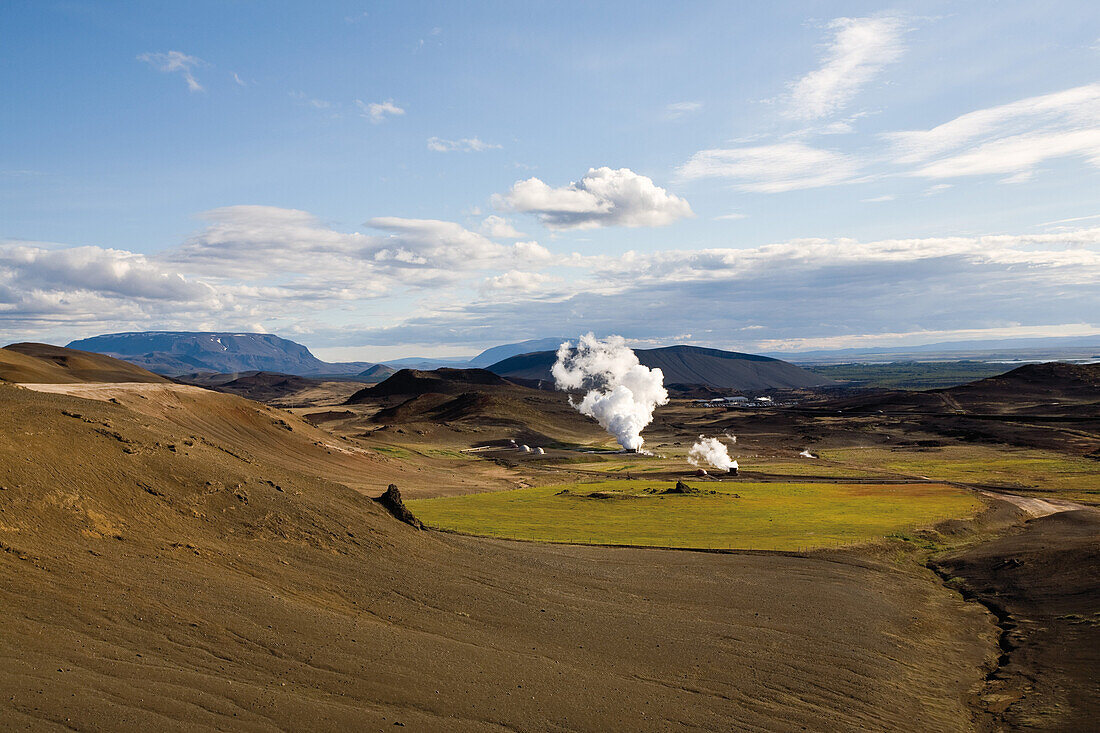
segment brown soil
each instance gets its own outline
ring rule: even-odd
[[[134,383],[165,383],[166,379],[142,368],[104,355],[37,343],[16,343],[0,349],[0,382],[31,383],[129,382]]]
[[[973,727],[966,701],[990,655],[995,630],[985,613],[924,574],[877,561],[767,555],[722,555],[508,543],[418,532],[333,478],[368,472],[385,481],[396,465],[317,444],[318,430],[297,419],[227,395],[118,390],[121,404],[5,387],[0,389],[0,685],[0,728],[150,730],[393,729],[395,722],[416,730],[914,729],[965,730]]]
[[[1003,654],[979,700],[994,728],[1079,731],[1091,729],[1100,715],[1100,690],[1097,686],[1097,672],[1100,668],[1100,510],[1084,509],[1042,516],[996,540],[939,560],[940,572],[961,579],[966,593],[986,606],[1000,619],[1003,630],[1001,645]]]

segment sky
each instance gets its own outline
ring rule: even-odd
[[[101,333],[146,330],[264,331],[302,342],[323,358],[357,360],[469,355],[500,343],[588,332],[621,335],[637,346],[679,343],[773,352],[1020,337],[1100,335],[1100,6],[1094,2],[741,2],[105,2],[8,0],[0,12],[0,340],[60,342]]]

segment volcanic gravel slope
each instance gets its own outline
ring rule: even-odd
[[[395,520],[372,500],[330,479],[373,471],[381,482],[400,467],[325,447],[315,428],[230,395],[138,385],[120,403],[55,394],[0,387],[0,730],[156,730],[392,730],[397,722],[413,730],[831,730],[846,729],[969,730],[973,725],[966,700],[994,655],[995,630],[987,614],[921,573],[857,558],[730,555],[518,544],[420,532]]]
[[[34,383],[120,382],[128,383],[161,383],[167,380],[138,366],[100,354],[36,343],[16,343],[0,349],[0,381]]]
[[[1079,509],[1033,519],[1023,527],[995,540],[942,559],[939,564],[941,571],[960,578],[970,593],[1001,616],[1005,632],[1002,643],[1005,653],[981,696],[994,727],[1071,731],[1093,730],[1100,711],[1100,688],[1097,683],[1100,666],[1100,509]]]

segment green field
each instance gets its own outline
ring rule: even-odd
[[[931,479],[1005,487],[1021,493],[1041,494],[1094,503],[1100,502],[1100,462],[1038,450],[973,446],[947,446],[917,451],[893,451],[882,448],[854,448],[823,451],[823,456],[845,464],[907,475],[923,476]]]
[[[946,518],[973,516],[983,505],[979,499],[964,490],[936,484],[886,485],[698,482],[692,486],[718,494],[690,495],[655,495],[644,490],[671,488],[672,482],[622,481],[565,484],[406,502],[415,515],[430,527],[486,536],[556,542],[711,549],[802,550],[871,541],[935,523]],[[611,498],[586,498],[590,492],[611,492]]]
[[[844,364],[806,366],[810,371],[831,378],[861,386],[894,389],[919,390],[954,386],[1005,373],[1011,369],[1013,365],[997,364],[974,361],[926,362],[903,361],[884,364],[850,363]]]

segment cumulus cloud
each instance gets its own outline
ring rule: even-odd
[[[835,33],[822,58],[822,66],[791,84],[789,115],[801,119],[819,119],[830,115],[843,108],[887,65],[898,60],[903,51],[901,38],[906,29],[906,22],[899,17],[879,16],[860,18],[838,18],[829,23],[829,29]]]
[[[189,281],[179,274],[165,269],[150,261],[143,255],[125,251],[88,246],[66,248],[48,247],[27,244],[7,243],[0,249],[0,267],[6,273],[18,278],[22,286],[31,290],[87,290],[118,297],[172,301],[192,301],[210,297],[212,293],[210,286],[197,282]]]
[[[427,147],[431,150],[438,152],[451,152],[455,151],[466,152],[481,152],[493,149],[501,149],[502,146],[498,144],[487,143],[476,137],[470,138],[463,138],[456,140],[450,140],[437,137],[430,137],[427,142]]]
[[[54,329],[103,328],[105,324],[131,326],[153,322],[180,322],[182,318],[201,318],[221,312],[228,321],[246,310],[236,303],[231,292],[225,292],[137,253],[89,246],[73,247],[41,243],[8,241],[0,243],[0,329],[12,338],[18,334],[41,340]]]
[[[561,278],[544,273],[515,270],[510,271],[488,278],[482,284],[482,290],[502,292],[520,298],[527,298],[541,291],[548,285],[557,284],[562,282]]]
[[[543,225],[551,229],[585,229],[610,226],[645,227],[663,226],[694,215],[687,201],[655,185],[651,179],[626,168],[616,169],[603,167],[590,169],[581,180],[555,189],[536,177],[516,182],[507,194],[493,198],[497,205],[508,210],[536,214]]]
[[[685,180],[713,178],[726,178],[734,180],[737,189],[748,192],[775,193],[847,183],[855,179],[859,172],[860,164],[855,158],[842,153],[814,147],[799,141],[793,141],[767,145],[699,151],[677,170],[678,177]]]
[[[158,70],[167,73],[179,73],[184,79],[190,91],[195,92],[204,92],[203,86],[197,81],[192,72],[194,68],[206,64],[200,59],[175,50],[166,52],[146,53],[139,55],[137,59],[149,64]]]
[[[366,224],[372,228],[387,231],[389,235],[373,243],[367,250],[374,261],[405,267],[429,266],[434,268],[457,269],[470,269],[511,260],[536,262],[547,261],[550,253],[535,242],[523,242],[508,246],[497,243],[481,234],[466,229],[456,223],[436,220],[405,219],[393,217],[380,217],[369,220]]]
[[[381,102],[366,103],[356,98],[355,103],[360,110],[361,115],[367,118],[373,123],[380,123],[390,116],[399,116],[405,114],[405,110],[395,104],[391,98]]]
[[[484,219],[479,228],[480,233],[495,239],[515,239],[524,236],[521,232],[517,231],[511,223],[505,218],[495,215],[489,215]]]

